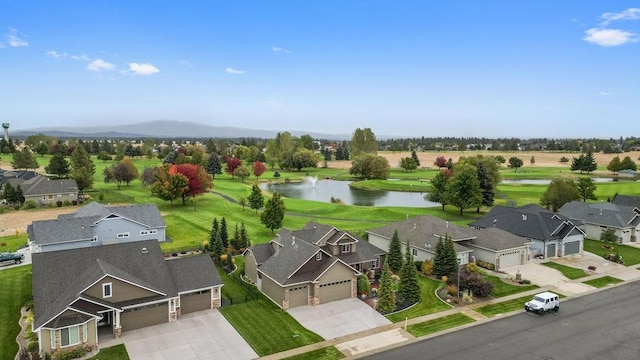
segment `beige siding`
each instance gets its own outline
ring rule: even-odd
[[[95,346],[98,341],[97,337],[96,326],[96,321],[97,320],[93,319],[87,323],[87,345]]]
[[[249,279],[255,283],[257,283],[257,266],[255,258],[252,251],[246,251],[244,256],[245,260],[245,274]]]
[[[40,342],[44,353],[51,353],[51,345],[50,330],[46,329],[41,329],[40,334]]]
[[[267,296],[279,306],[282,307],[283,302],[284,298],[284,289],[279,285],[267,277],[262,274],[262,292]]]
[[[332,267],[323,274],[319,280],[319,284],[329,283],[342,280],[349,279],[354,279],[355,281],[355,276],[353,271],[351,268],[340,262],[336,262]]]
[[[127,331],[164,323],[169,322],[168,302],[156,304],[139,308],[125,310],[121,315],[121,321],[122,331]]]
[[[105,277],[105,278],[88,289],[84,293],[87,295],[113,303],[157,295],[156,293],[150,291],[128,283],[109,277]],[[107,298],[103,298],[103,284],[107,283],[112,283],[112,296]]]

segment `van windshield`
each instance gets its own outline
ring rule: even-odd
[[[544,303],[545,301],[545,299],[541,297],[537,296],[534,296],[533,300],[539,302]]]

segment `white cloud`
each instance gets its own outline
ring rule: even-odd
[[[227,67],[225,70],[227,73],[232,74],[244,74],[248,71],[242,70],[235,69],[231,67]]]
[[[91,58],[84,54],[80,55],[71,55],[70,58],[74,60],[85,61],[91,61]]]
[[[194,68],[194,67],[189,61],[185,60],[181,60],[180,63],[181,64],[186,66],[190,68]]]
[[[583,37],[583,40],[600,46],[607,47],[612,47],[622,45],[628,42],[633,42],[637,41],[635,33],[617,29],[612,29],[592,28],[585,31],[585,37]]]
[[[280,53],[284,53],[288,54],[291,52],[287,49],[275,46],[273,46],[272,49],[273,52]]]
[[[610,94],[609,92],[605,91],[598,91],[600,92],[596,93],[596,95],[601,96],[609,96]]]
[[[159,72],[159,69],[153,65],[149,63],[144,63],[140,64],[136,63],[130,63],[129,66],[129,72],[134,74],[135,75],[145,75],[145,76],[154,74]]]
[[[50,50],[45,53],[46,56],[56,59],[62,59],[67,57],[67,53],[58,53],[58,52],[54,50]]]
[[[617,13],[607,12],[601,15],[602,20],[601,24],[605,26],[609,24],[614,21],[627,20],[635,20],[640,19],[640,8],[630,8]]]
[[[22,35],[17,29],[13,28],[9,28],[9,33],[5,34],[6,42],[10,47],[25,47],[29,46],[29,43],[25,40],[20,37],[20,35]]]
[[[87,65],[87,69],[93,71],[97,72],[113,70],[115,67],[115,65],[105,61],[101,59],[96,59]]]

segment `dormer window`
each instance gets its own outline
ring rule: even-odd
[[[318,261],[322,260],[322,252],[318,251],[320,252],[316,253],[316,261]]]
[[[112,297],[112,283],[104,283],[103,285],[102,283],[103,293],[103,298],[107,298]]]
[[[344,244],[342,245],[341,246],[341,252],[344,253],[350,253],[351,251],[351,244]]]

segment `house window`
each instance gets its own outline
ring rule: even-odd
[[[322,252],[319,251],[316,255],[316,261],[320,261],[322,258]]]
[[[75,197],[75,194],[71,193],[68,195],[71,197]]]
[[[126,233],[119,233],[117,234],[117,238],[126,238],[130,236],[130,233],[128,232],[124,232]]]
[[[106,283],[102,285],[103,291],[103,298],[108,298],[112,296],[112,283]]]
[[[79,343],[79,326],[73,326],[66,328],[60,329],[60,333],[61,347],[71,346]]]
[[[55,197],[51,194],[52,195],[48,195],[48,199],[51,200],[55,199],[53,198]]]
[[[379,268],[380,266],[380,258],[376,258],[373,262],[372,260],[371,267],[374,268]]]
[[[412,249],[412,254],[413,256],[417,256],[417,253],[418,255],[417,249]]]
[[[91,241],[92,242],[97,242],[98,240],[98,236],[94,236]]]
[[[347,253],[351,252],[351,244],[346,244],[342,245],[342,253]]]
[[[150,230],[142,230],[140,231],[140,235],[144,236],[146,235],[150,235],[157,234],[157,229],[152,229]]]

